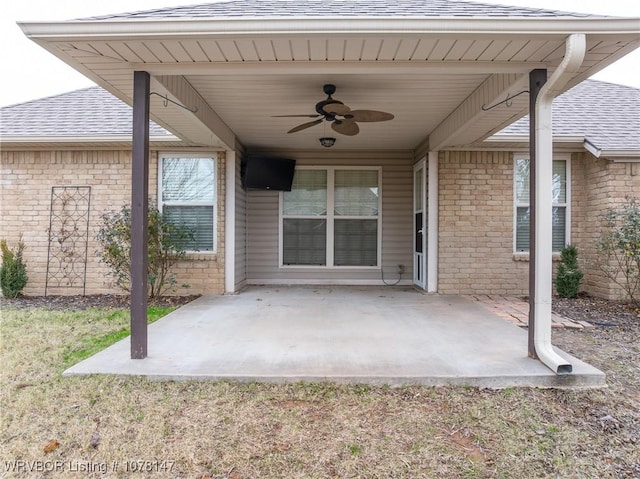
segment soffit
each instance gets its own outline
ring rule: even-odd
[[[30,35],[43,46],[126,102],[132,104],[132,70],[145,70],[156,76],[183,75],[241,141],[247,145],[282,146],[314,148],[309,139],[318,138],[322,125],[288,136],[285,131],[297,124],[293,119],[273,119],[271,115],[313,113],[314,104],[323,99],[322,84],[332,83],[339,87],[334,97],[355,109],[372,109],[392,112],[397,118],[390,122],[362,125],[360,136],[347,138],[336,134],[344,148],[416,149],[437,125],[492,74],[508,73],[521,76],[536,68],[554,69],[562,59],[566,34],[561,33],[558,23],[547,22],[550,31],[533,34],[523,26],[524,34],[514,31],[512,19],[505,34],[493,21],[493,34],[486,25],[474,32],[454,32],[441,26],[437,32],[400,31],[399,25],[388,31],[357,33],[353,24],[348,33],[320,34],[321,25],[307,35],[299,32],[283,33],[283,26],[276,32],[204,32],[192,22],[120,22],[115,25],[88,22],[84,33],[54,35],[55,24]],[[638,34],[612,34],[601,28],[587,36],[587,57],[568,89],[637,46]],[[165,108],[161,98],[152,98],[152,119],[191,144],[222,146],[189,112],[169,105]],[[452,138],[450,146],[474,141],[500,129],[526,113],[528,104],[524,95],[511,109],[500,108],[488,113],[460,138]],[[106,27],[111,27],[115,33],[106,35]],[[161,34],[162,25],[172,28]],[[484,25],[480,18],[473,25]]]

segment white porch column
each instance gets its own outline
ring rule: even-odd
[[[536,102],[534,119],[535,123],[535,158],[530,159],[535,162],[535,250],[533,267],[535,271],[534,294],[534,337],[535,353],[543,363],[558,374],[572,372],[572,365],[554,351],[551,342],[551,315],[553,282],[552,261],[552,193],[553,179],[552,166],[553,162],[552,105],[553,100],[578,70],[583,61],[586,48],[585,34],[571,34],[566,41],[566,50],[564,58],[549,80],[541,89]]]
[[[439,151],[429,151],[428,156],[428,189],[427,206],[428,210],[427,261],[427,291],[434,293],[438,291],[438,243],[439,236],[438,209],[439,209],[438,198],[439,194],[438,189],[438,180],[439,168],[438,161]]]
[[[236,152],[232,150],[227,150],[225,157],[225,221],[224,226],[225,230],[224,239],[225,263],[225,293],[235,293],[235,229],[236,228],[235,219],[236,167]]]

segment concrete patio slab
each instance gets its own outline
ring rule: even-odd
[[[408,287],[252,287],[237,295],[201,297],[149,326],[149,354],[145,360],[130,360],[130,339],[123,340],[66,371],[65,375],[92,374],[138,375],[164,380],[194,379],[285,382],[306,381],[326,381],[397,385],[406,384],[441,385],[455,384],[497,388],[513,386],[562,387],[600,387],[605,385],[603,372],[559,350],[558,352],[573,364],[573,374],[557,376],[540,362],[527,357],[527,333],[471,300],[458,296],[430,295]]]

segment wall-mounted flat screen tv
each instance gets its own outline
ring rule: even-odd
[[[277,157],[253,156],[249,156],[244,165],[242,177],[244,188],[247,188],[280,191],[291,191],[295,168],[296,160]]]

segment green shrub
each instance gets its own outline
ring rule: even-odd
[[[28,281],[28,277],[26,273],[26,266],[23,259],[23,253],[25,246],[21,237],[16,248],[11,250],[4,239],[0,241],[0,247],[2,254],[2,265],[0,268],[0,284],[3,296],[7,298],[15,298],[19,296],[26,285]]]
[[[578,292],[583,276],[583,274],[578,265],[577,259],[578,255],[577,248],[573,245],[568,245],[561,250],[561,262],[558,267],[555,283],[557,294],[564,298],[572,298],[576,296]]]
[[[604,229],[598,242],[598,265],[607,277],[624,290],[629,300],[633,302],[640,302],[640,204],[637,198],[626,197],[626,202],[617,209],[610,208],[604,216]]]
[[[158,298],[176,286],[175,274],[171,273],[171,268],[186,256],[183,245],[194,238],[194,232],[185,226],[171,224],[151,201],[149,205],[148,228],[148,290],[150,298]],[[119,212],[107,212],[102,215],[102,224],[97,235],[97,239],[101,247],[98,254],[102,262],[107,265],[116,285],[126,291],[130,291],[131,269],[131,209],[129,205],[124,205]]]

